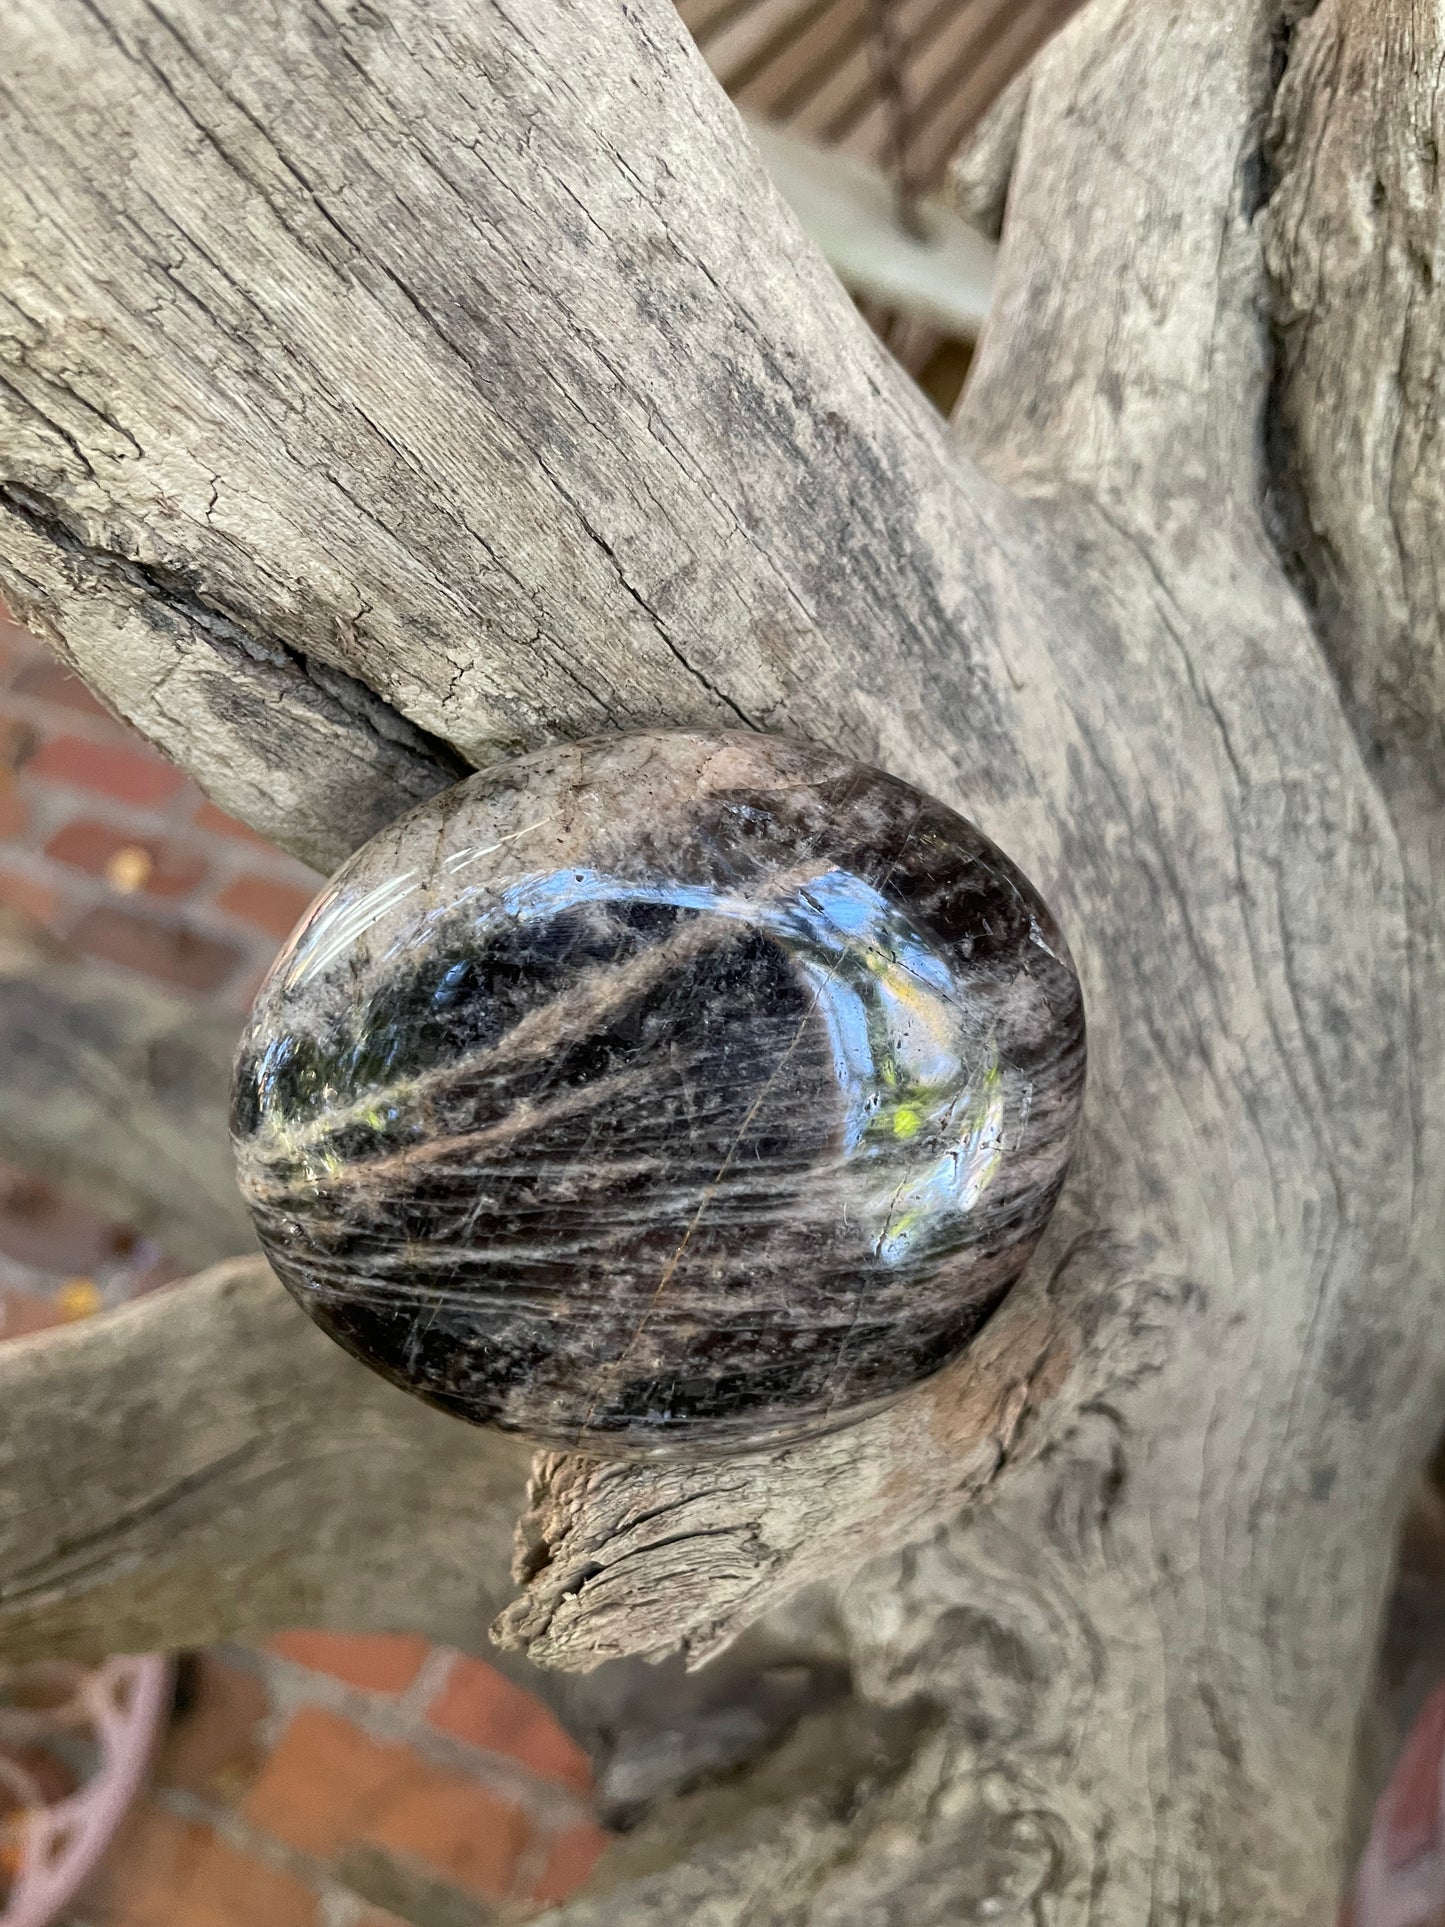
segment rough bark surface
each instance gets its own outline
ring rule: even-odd
[[[418,1618],[439,1636],[471,1638],[505,1595],[505,1566],[477,1551],[506,1538],[525,1455],[496,1437],[454,1426],[386,1389],[307,1326],[259,1258],[238,1259],[106,1318],[9,1344],[0,1355],[5,1421],[0,1443],[6,1504],[0,1535],[0,1606],[7,1652],[145,1650],[176,1630],[187,1643],[219,1638],[252,1625],[398,1624]],[[422,1545],[396,1529],[397,1519],[445,1514],[446,1529]],[[61,1412],[74,1440],[68,1454],[36,1450]],[[95,1408],[78,1422],[73,1403],[82,1389]]]
[[[459,1425],[389,1389],[309,1326],[259,1258],[235,1259],[117,1314],[0,1348],[0,1490],[0,1650],[9,1658],[187,1647],[301,1625],[420,1630],[441,1641],[478,1649],[509,1588],[507,1551],[527,1459],[516,1442]],[[663,1795],[762,1751],[800,1717],[841,1700],[849,1678],[824,1608],[806,1603],[740,1642],[723,1665],[689,1680],[681,1665],[613,1665],[583,1680],[498,1659],[547,1700],[594,1753],[604,1814],[625,1821]]]
[[[93,684],[253,824],[324,861],[457,768],[545,738],[637,723],[724,721],[805,733],[893,768],[972,814],[1039,881],[1071,937],[1089,998],[1092,1058],[1084,1152],[1047,1252],[975,1353],[891,1414],[802,1449],[691,1467],[537,1462],[504,1636],[565,1667],[680,1648],[698,1662],[766,1615],[695,1678],[722,1682],[674,1755],[754,1764],[653,1811],[564,1921],[788,1927],[994,1922],[1233,1927],[1331,1918],[1354,1744],[1398,1511],[1439,1414],[1445,1041],[1441,1021],[1436,392],[1436,10],[1427,0],[1093,2],[1044,54],[974,170],[982,206],[1008,181],[995,310],[951,441],[884,360],[771,191],[737,121],[664,5],[250,0],[217,14],[197,0],[8,0],[7,171],[0,183],[0,572]],[[201,1464],[183,1386],[217,1380],[249,1530],[228,1627],[279,1609],[469,1627],[501,1600],[501,1519],[523,1508],[516,1455],[433,1419],[315,1352],[316,1395],[235,1323],[286,1309],[234,1277],[169,1396],[146,1405],[140,1458],[69,1552],[54,1543],[54,1499],[16,1514],[0,1636],[53,1641],[102,1605],[151,1639],[203,1630],[226,1549],[199,1495],[186,1560],[142,1531],[88,1578],[84,1550]],[[132,1377],[163,1335],[136,1313],[122,1336],[46,1339],[28,1354],[52,1404],[123,1344]],[[603,1703],[615,1756],[642,1761],[659,1724],[626,1661],[566,1690]],[[785,1652],[804,1683],[722,1748],[722,1709]],[[373,1487],[346,1475],[375,1446],[389,1471]],[[36,1489],[14,1429],[7,1478]]]

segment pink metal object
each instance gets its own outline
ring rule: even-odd
[[[1445,1687],[1440,1687],[1425,1701],[1376,1812],[1371,1834],[1356,1877],[1353,1896],[1340,1927],[1439,1927],[1445,1919]]]
[[[0,1792],[20,1804],[12,1819],[0,1823],[0,1837],[8,1828],[19,1857],[0,1914],[0,1927],[50,1927],[94,1871],[143,1782],[156,1738],[170,1705],[173,1669],[165,1658],[144,1656],[114,1658],[92,1670],[74,1668],[70,1694],[58,1704],[31,1711],[21,1706],[4,1706],[0,1735],[14,1744],[35,1746],[61,1731],[92,1739],[98,1761],[77,1791],[47,1804],[32,1774],[0,1753]]]

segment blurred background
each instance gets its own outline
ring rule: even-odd
[[[542,1706],[487,1664],[407,1636],[348,1636],[299,1628],[259,1649],[217,1648],[138,1674],[84,1677],[71,1668],[0,1669],[0,1927],[399,1927],[470,1927],[527,1916],[583,1881],[607,1840],[592,1803],[587,1760]],[[8,1053],[9,1124],[0,1119],[0,1342],[93,1316],[184,1276],[216,1250],[245,1248],[245,1227],[221,1165],[224,1092],[217,1072],[263,972],[321,880],[215,808],[0,609],[0,1050]],[[945,414],[960,393],[987,309],[998,208],[979,207],[950,177],[949,161],[1077,0],[679,0],[682,18],[751,126],[773,177],[887,349]],[[1445,1502],[1438,1465],[1423,1480],[1407,1529],[1378,1698],[1366,1735],[1360,1839],[1369,1829],[1369,1797],[1398,1761],[1367,1855],[1353,1927],[1421,1927],[1445,1921],[1440,1782],[1445,1719]],[[126,1130],[124,1103],[77,1053],[76,1013],[102,1007],[109,1037],[137,1011],[146,1038],[168,1040],[177,1129],[192,1132],[204,1173],[193,1210],[127,1212],[123,1194],[68,1183],[66,1145],[81,1130]],[[46,1902],[25,1869],[33,1819],[109,1776],[116,1790],[104,1859],[74,1896]]]
[[[605,1840],[590,1811],[588,1761],[540,1705],[485,1664],[408,1637],[349,1637],[300,1629],[257,1650],[219,1649],[185,1657],[166,1682],[153,1734],[134,1737],[156,1749],[150,1787],[133,1805],[102,1867],[59,1918],[78,1927],[468,1927],[563,1896],[584,1877]],[[221,813],[6,615],[0,620],[0,911],[11,950],[68,991],[93,984],[175,1004],[182,1035],[232,1036],[270,959],[321,880]],[[116,1216],[23,1159],[0,1162],[0,1340],[97,1314],[187,1274],[190,1239]],[[99,1770],[124,1768],[123,1750],[104,1760],[71,1667],[12,1671],[0,1699],[0,1889],[19,1887],[29,1807],[63,1799]],[[66,1041],[12,1037],[11,1070],[22,1045],[38,1045],[37,1078]],[[226,1104],[220,1081],[210,1095],[217,1126]],[[25,1144],[23,1116],[6,1139]],[[238,1218],[232,1248],[246,1248]],[[214,1163],[216,1130],[203,1140]]]

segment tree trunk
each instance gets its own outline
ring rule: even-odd
[[[216,1402],[215,1438],[158,1369],[168,1334],[152,1307],[33,1344],[7,1478],[22,1497],[0,1527],[0,1642],[82,1646],[105,1624],[152,1645],[306,1616],[476,1632],[506,1591],[502,1518],[522,1513],[518,1597],[499,1632],[534,1660],[596,1675],[559,1693],[652,1810],[559,1921],[795,1927],[991,1922],[1217,1927],[1328,1921],[1336,1900],[1352,1752],[1401,1502],[1441,1413],[1442,1024],[1438,368],[1438,12],[1424,0],[1093,2],[1040,59],[959,173],[966,204],[1004,215],[994,312],[951,439],[885,359],[798,232],[664,0],[307,0],[5,0],[7,164],[0,186],[0,567],[8,592],[97,690],[254,826],[321,864],[457,772],[551,738],[659,722],[740,725],[809,735],[894,770],[968,812],[1024,866],[1060,914],[1086,983],[1093,1060],[1081,1157],[1044,1251],[970,1355],[897,1407],[831,1440],[692,1468],[540,1457],[526,1501],[515,1450],[413,1410],[311,1341],[252,1270],[194,1284],[179,1383]],[[678,1758],[747,1768],[669,1800],[643,1768],[661,1719],[635,1656],[724,1651],[699,1673]],[[27,1453],[90,1372],[123,1386],[124,1430],[93,1418],[45,1455],[49,1479],[130,1450],[61,1540]],[[768,1699],[757,1683],[784,1653],[809,1683]],[[717,1740],[726,1703],[754,1709],[742,1746]],[[336,1474],[367,1452],[395,1470],[373,1485]]]

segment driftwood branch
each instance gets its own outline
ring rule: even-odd
[[[793,1448],[738,1458],[719,1468],[688,1462],[643,1466],[548,1452],[533,1465],[528,1507],[520,1526],[513,1574],[525,1590],[493,1628],[497,1640],[544,1665],[588,1669],[609,1658],[683,1652],[694,1667],[715,1657],[749,1624],[808,1582],[849,1570],[861,1542],[875,1555],[905,1544],[989,1493],[1004,1468],[1027,1460],[1089,1402],[1117,1389],[1118,1376],[1158,1369],[1168,1323],[1186,1311],[1179,1295],[1110,1263],[1086,1235],[1070,1242],[1057,1225],[1032,1272],[963,1360],[892,1409],[869,1421]],[[1128,1334],[1128,1366],[1120,1364],[1120,1335]],[[1114,1279],[1111,1294],[1100,1294],[1101,1275]]]
[[[422,1631],[443,1642],[483,1649],[487,1625],[507,1596],[510,1529],[523,1495],[527,1453],[512,1440],[463,1427],[385,1386],[312,1328],[259,1259],[237,1259],[111,1316],[0,1347],[0,1490],[0,1655],[19,1658],[183,1647],[299,1626]],[[611,1665],[583,1682],[509,1663],[593,1752],[604,1814],[624,1821],[674,1788],[753,1758],[803,1715],[841,1700],[849,1676],[816,1611],[741,1642],[726,1666],[689,1681],[679,1665]]]
[[[951,160],[945,193],[965,219],[990,239],[997,240],[1002,233],[1009,189],[1025,122],[1032,79],[1031,69],[1027,68],[1012,80],[973,131],[963,149]]]
[[[290,1625],[418,1626],[440,1638],[473,1643],[506,1594],[505,1546],[525,1468],[525,1455],[499,1437],[460,1428],[389,1390],[310,1328],[260,1260],[241,1258],[105,1318],[9,1344],[0,1352],[4,1415],[0,1464],[6,1502],[0,1534],[0,1643],[9,1654],[146,1650]],[[414,1538],[395,1527],[405,1517],[425,1516],[436,1528]],[[52,1449],[57,1418],[63,1418],[69,1448]]]
[[[1035,66],[977,179],[1009,182],[993,313],[951,443],[884,359],[773,193],[743,132],[663,4],[490,6],[16,0],[4,91],[14,126],[0,189],[0,569],[84,675],[248,821],[324,862],[455,769],[549,737],[637,723],[726,722],[807,733],[895,769],[966,809],[1032,873],[1060,913],[1085,978],[1093,1048],[1084,1154],[1050,1253],[970,1357],[893,1413],[808,1448],[686,1469],[550,1458],[535,1468],[507,1637],[567,1667],[681,1643],[700,1660],[752,1620],[852,1692],[749,1773],[659,1812],[569,1920],[825,1927],[877,1919],[1261,1923],[1330,1917],[1358,1709],[1407,1476],[1438,1416],[1442,1133],[1441,943],[1431,398],[1439,329],[1427,298],[1441,222],[1425,0],[1229,1],[1210,10],[1095,0]],[[330,1393],[318,1350],[316,1410],[277,1411],[276,1379],[242,1370],[221,1402],[238,1442],[273,1415],[289,1458],[248,1444],[233,1473],[268,1519],[273,1570],[233,1569],[237,1616],[345,1603],[352,1557],[394,1614],[429,1590],[489,1613],[522,1467],[481,1489],[496,1446],[437,1420]],[[53,1507],[21,1509],[10,1569],[47,1573],[28,1622],[38,1643],[102,1604],[151,1636],[220,1623],[202,1501],[170,1564],[143,1520],[178,1466],[208,1477],[173,1410],[84,1530],[126,1557],[56,1565]],[[437,1425],[379,1486],[369,1545],[315,1533],[336,1464]],[[69,1333],[31,1347],[51,1404],[110,1357]],[[196,1339],[185,1383],[235,1372],[242,1290]],[[132,1377],[161,1331],[128,1326]],[[288,1538],[277,1494],[296,1500],[312,1531]]]
[[[17,603],[111,701],[251,823],[329,865],[385,817],[446,779],[459,755],[478,764],[549,737],[633,724],[710,723],[803,730],[950,786],[1007,746],[986,681],[995,592],[1014,597],[993,491],[955,487],[927,407],[886,359],[781,203],[738,121],[667,8],[491,11],[455,4],[384,15],[353,7],[189,9],[18,4],[4,85],[18,145],[7,200],[4,556]],[[94,103],[98,137],[58,156],[48,136],[80,99]],[[941,513],[940,541],[920,546],[914,532]],[[977,712],[970,742],[943,717]],[[845,541],[856,561],[845,583],[835,563]]]
[[[634,24],[532,11],[523,25],[457,8],[388,24],[315,14],[297,38],[122,6],[113,18],[76,6],[21,35],[14,86],[24,128],[85,86],[117,113],[111,159],[89,150],[63,176],[37,151],[30,170],[62,204],[16,206],[21,236],[46,249],[45,278],[14,276],[15,301],[67,317],[64,331],[22,326],[9,394],[19,454],[2,529],[16,596],[116,704],[245,815],[309,855],[334,857],[400,799],[360,768],[374,795],[365,812],[334,786],[331,764],[257,732],[225,737],[241,658],[176,629],[175,579],[203,579],[210,612],[314,680],[346,676],[475,762],[548,732],[641,721],[750,721],[824,738],[912,775],[1007,830],[1010,848],[1051,894],[1068,899],[1061,840],[1070,775],[1057,756],[1063,712],[1044,640],[1073,613],[1008,500],[949,456],[935,423],[803,243],[736,122],[665,8]],[[323,444],[262,431],[257,396],[277,419],[316,413],[315,375],[279,317],[311,315],[311,355],[347,354],[346,403]],[[456,247],[395,255],[413,226],[390,153],[402,124]],[[123,448],[84,400],[121,382],[148,426]],[[277,305],[270,324],[240,333],[218,279]],[[155,389],[172,358],[209,370],[240,357],[235,380]],[[413,475],[407,524],[378,548],[403,457]],[[303,86],[326,127],[265,110]],[[572,74],[612,76],[589,95],[580,151]],[[497,198],[517,151],[530,156],[527,195]],[[1053,764],[1054,795],[1023,787],[1023,772]],[[308,172],[320,152],[334,155],[334,190]],[[421,406],[462,382],[464,409]],[[178,300],[176,278],[204,281],[205,299]],[[320,83],[341,48],[346,86]],[[502,343],[511,373],[501,388],[490,378]],[[75,337],[95,343],[90,369],[76,365]],[[870,1481],[881,1496],[900,1473],[885,1464]],[[137,343],[120,376],[115,341]],[[728,182],[698,171],[699,149]],[[467,532],[485,501],[488,530]]]
[[[1436,281],[1443,237],[1436,159],[1445,117],[1434,79],[1445,45],[1445,29],[1434,10],[1393,5],[1381,11],[1326,0],[1299,26],[1264,148],[1272,190],[1262,223],[1276,354],[1269,416],[1271,511],[1286,561],[1306,597],[1349,712],[1398,814],[1406,815],[1412,852],[1445,788],[1445,618],[1438,586],[1445,535],[1445,479],[1437,449],[1442,334]],[[1433,894],[1426,857],[1418,881]]]
[[[235,1185],[224,1109],[236,1028],[221,1016],[199,1013],[158,991],[87,964],[14,922],[0,921],[0,1154],[158,1239],[178,1262],[199,1267],[253,1248],[254,1240]]]

